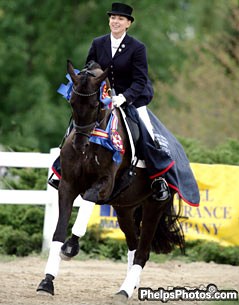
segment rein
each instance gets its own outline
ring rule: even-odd
[[[82,126],[81,125],[77,125],[75,122],[75,120],[73,120],[73,126],[75,129],[75,133],[78,134],[82,135],[86,137],[90,138],[90,134],[87,133],[87,132],[89,129],[92,130],[94,129],[97,123],[98,122],[94,122],[90,124]]]
[[[88,138],[92,137],[91,136],[92,131],[96,128],[100,126],[101,124],[105,119],[105,117],[99,122],[98,123],[98,119],[100,108],[99,109],[96,121],[91,123],[87,125],[80,125],[76,124],[75,120],[73,120],[73,126],[75,129],[75,133],[78,134],[79,134]]]

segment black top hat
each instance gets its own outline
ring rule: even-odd
[[[127,18],[133,22],[135,17],[131,16],[133,9],[131,6],[121,3],[112,3],[112,10],[107,12],[107,13],[109,16],[114,15],[118,15],[127,17]]]

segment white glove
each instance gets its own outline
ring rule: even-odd
[[[120,107],[125,101],[126,103],[126,100],[123,94],[118,94],[120,95],[114,96],[112,97],[112,101],[114,106],[116,107]]]

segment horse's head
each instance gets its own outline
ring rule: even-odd
[[[96,125],[100,114],[101,106],[99,100],[99,92],[101,84],[107,77],[108,70],[107,68],[104,72],[101,68],[97,63],[91,62],[78,74],[75,73],[72,63],[68,59],[67,64],[67,70],[73,82],[72,92],[70,102],[72,108],[73,114],[73,122],[75,130],[75,134],[73,140],[73,147],[78,150],[84,153],[86,148],[89,144],[89,140],[90,134]]]

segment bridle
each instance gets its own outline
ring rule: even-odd
[[[84,97],[88,97],[92,96],[96,94],[98,94],[99,89],[98,89],[95,91],[91,93],[82,93],[77,91],[74,87],[73,85],[72,90],[76,95]]]
[[[90,138],[92,130],[96,127],[100,125],[100,124],[103,120],[99,123],[97,122],[99,121],[96,121],[90,124],[86,125],[80,125],[76,124],[74,120],[73,121],[73,126],[75,129],[75,134],[78,134],[84,136],[88,138]]]
[[[98,121],[101,108],[100,102],[99,102],[97,114],[96,121],[93,122],[87,125],[80,125],[76,124],[75,120],[73,120],[73,126],[75,130],[75,134],[77,134],[85,137],[90,138],[91,134],[91,133],[96,127],[100,126],[104,119],[104,117],[99,123]],[[73,84],[72,88],[72,92],[78,96],[85,97],[90,97],[95,95],[99,93],[100,88],[93,92],[88,93],[84,93],[77,91]],[[84,71],[84,72],[93,76],[95,76],[95,74],[89,71]]]
[[[98,94],[99,89],[98,89],[95,91],[91,93],[84,93],[78,92],[75,88],[73,84],[72,89],[72,90],[76,95],[84,97],[88,97],[92,96],[96,94]],[[90,75],[94,77],[96,76],[94,72],[93,74],[93,72],[86,69],[84,69],[78,74],[83,74],[83,73],[87,75]]]

